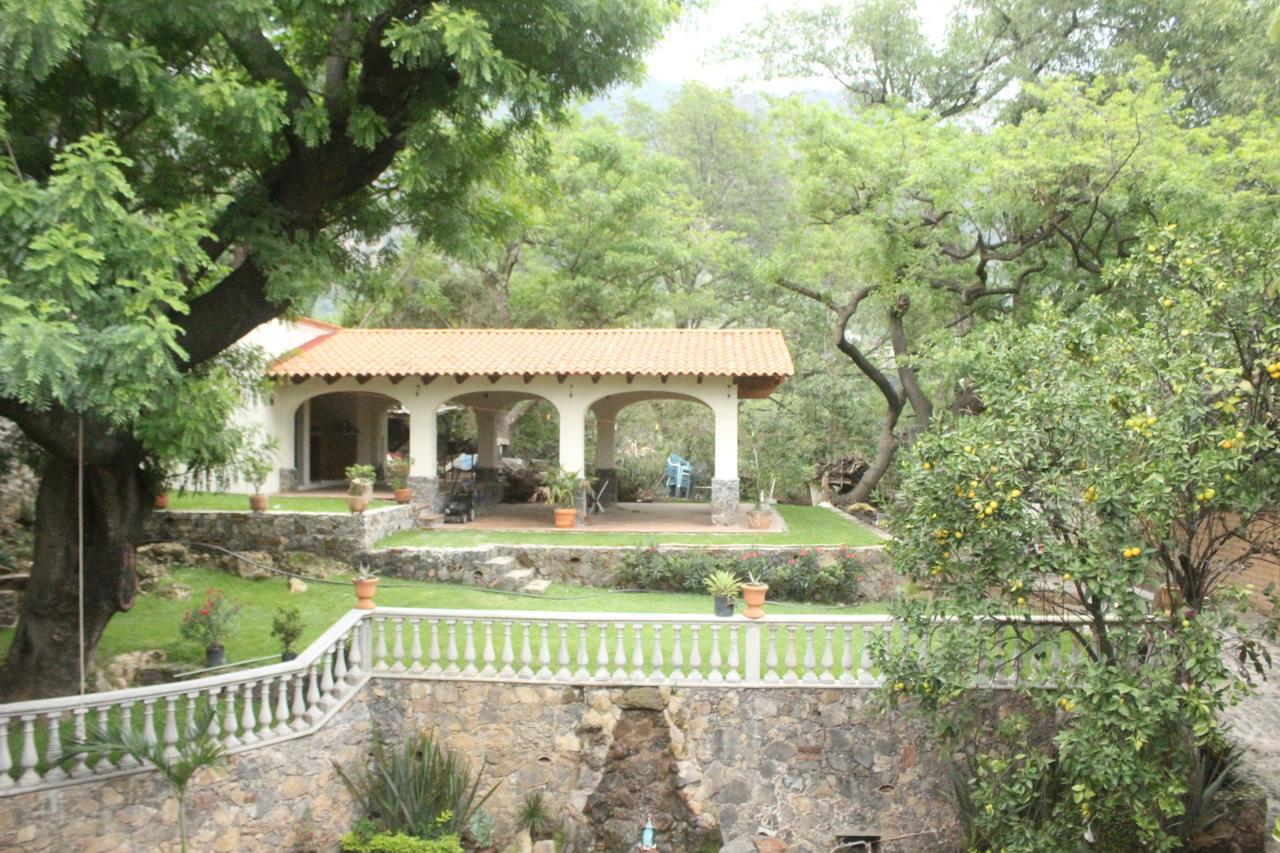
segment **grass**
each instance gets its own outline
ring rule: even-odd
[[[213,492],[170,493],[169,509],[180,511],[249,511],[248,494]],[[313,513],[348,513],[346,498],[340,497],[272,496],[269,502],[269,511]],[[369,508],[393,506],[395,501],[383,500],[370,500]]]
[[[788,531],[771,533],[616,533],[567,530],[528,531],[459,529],[447,527],[401,531],[379,541],[375,548],[404,547],[462,547],[493,544],[589,545],[635,547],[656,544],[689,544],[708,545],[731,544],[762,545],[840,545],[855,546],[881,544],[883,540],[878,534],[842,515],[825,508],[779,505],[778,509],[788,525]]]
[[[300,607],[306,628],[297,648],[303,649],[351,607],[355,600],[348,580],[336,578],[334,583],[309,581],[306,593],[288,594],[285,578],[251,581],[211,569],[179,568],[173,572],[173,580],[188,585],[194,592],[188,600],[167,599],[154,594],[141,596],[130,611],[116,615],[106,628],[95,657],[100,666],[121,653],[151,649],[163,649],[170,660],[197,666],[203,663],[203,650],[197,644],[181,640],[177,629],[183,614],[200,603],[206,590],[216,588],[243,607],[234,636],[226,643],[228,661],[242,661],[279,654],[279,643],[269,635],[275,610],[284,604]],[[545,598],[516,596],[478,587],[387,578],[380,583],[376,601],[383,606],[459,609],[480,611],[511,610],[579,612],[668,613],[710,613],[711,603],[706,595],[669,593],[627,593],[554,584]],[[850,607],[774,604],[780,612],[814,614],[885,613],[883,606],[871,604]],[[0,634],[0,657],[6,655],[14,629],[1,629]]]

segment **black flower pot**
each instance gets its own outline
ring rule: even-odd
[[[281,655],[281,662],[288,662],[297,659],[297,653],[292,651],[284,651]]]
[[[717,594],[714,598],[714,612],[717,617],[728,618],[734,616],[734,604],[732,598]]]
[[[226,655],[225,648],[219,644],[206,647],[205,668],[211,668],[220,667],[226,665]]]

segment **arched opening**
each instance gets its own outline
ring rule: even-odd
[[[588,459],[594,460],[593,488],[605,509],[621,505],[623,511],[640,512],[637,506],[656,504],[703,504],[702,509],[687,508],[682,514],[708,512],[716,460],[716,416],[706,402],[695,397],[672,392],[642,391],[609,395],[592,403],[587,422]]]
[[[558,461],[559,414],[554,404],[540,395],[513,391],[481,391],[457,395],[443,403],[437,413],[437,442],[441,493],[445,498],[465,492],[471,492],[480,506],[506,503],[525,504],[540,483],[542,470]]]
[[[299,488],[325,488],[344,484],[346,467],[355,464],[374,465],[381,479],[388,452],[409,452],[409,416],[397,399],[384,394],[369,392],[344,391],[320,394],[309,398],[298,406],[294,419],[294,463],[299,475]]]

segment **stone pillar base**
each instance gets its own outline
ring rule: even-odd
[[[475,478],[475,492],[477,505],[488,505],[501,503],[503,496],[503,489],[498,470],[491,467],[477,467],[474,472]]]
[[[713,525],[722,526],[735,526],[741,522],[740,505],[740,481],[736,479],[713,479],[711,483],[711,508]]]
[[[604,490],[600,497],[601,504],[606,507],[616,505],[618,501],[618,489],[617,470],[612,468],[596,468],[593,486],[598,489],[603,485]]]
[[[414,502],[431,506],[434,511],[439,511],[442,507],[442,497],[439,493],[439,483],[437,478],[410,476],[407,482],[408,487],[412,490]]]
[[[279,475],[279,491],[284,492],[290,492],[298,490],[300,483],[300,478],[297,469],[291,468],[281,468],[278,473]]]

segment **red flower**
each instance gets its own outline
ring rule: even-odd
[[[788,560],[788,564],[791,565],[795,565],[797,560],[793,558]]]

